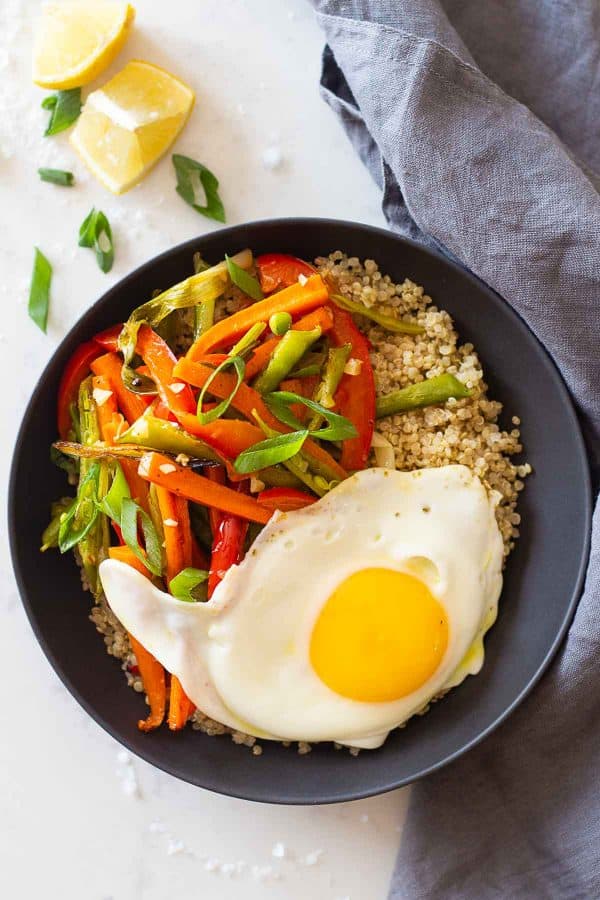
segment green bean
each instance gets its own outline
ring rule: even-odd
[[[352,345],[348,343],[338,347],[330,348],[328,354],[325,370],[321,381],[314,395],[314,400],[327,409],[332,409],[335,405],[334,396],[344,373],[344,369],[352,349]],[[309,426],[310,431],[316,430],[321,425],[322,416],[317,413],[312,416]]]
[[[317,327],[310,331],[290,330],[282,338],[273,351],[266,368],[255,381],[253,386],[261,393],[268,393],[277,389],[280,383],[293,369],[305,353],[321,336],[321,328]]]
[[[77,545],[83,568],[92,593],[98,597],[102,589],[98,573],[98,568],[101,561],[107,557],[110,539],[108,517],[103,513],[99,513],[93,526]],[[92,378],[88,377],[81,383],[78,398],[78,405],[82,443],[89,446],[101,439],[96,405],[92,393]],[[100,461],[97,500],[103,499],[109,488],[109,464],[105,461]],[[80,485],[95,461],[81,457],[80,464]]]
[[[165,453],[176,454],[183,454],[191,458],[217,462],[221,461],[219,455],[208,445],[203,441],[190,435],[175,423],[149,415],[143,415],[130,428],[116,439],[119,444],[132,444]]]
[[[444,374],[424,381],[407,386],[377,399],[376,404],[376,414],[377,418],[405,412],[418,408],[445,403],[448,399],[453,398],[461,399],[470,396],[471,392],[453,374]]]
[[[331,294],[330,297],[335,304],[353,314],[361,315],[374,322],[380,325],[390,332],[410,334],[420,334],[426,330],[416,323],[407,321],[383,314],[372,308],[367,307],[361,303],[352,300],[340,294]]]

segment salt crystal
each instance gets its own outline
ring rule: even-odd
[[[272,856],[276,858],[284,858],[286,854],[286,850],[285,845],[281,842],[277,842],[272,849]]]
[[[167,846],[167,855],[171,856],[174,855],[183,853],[185,850],[185,845],[181,840],[177,840],[173,838],[169,838]]]
[[[276,170],[283,164],[283,157],[281,149],[275,145],[271,145],[264,150],[262,154],[262,165],[267,170]]]

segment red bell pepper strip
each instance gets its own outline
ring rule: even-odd
[[[274,510],[287,511],[291,511],[301,509],[316,502],[317,498],[303,491],[298,490],[294,488],[279,488],[275,487],[264,490],[258,494],[257,498],[260,503]]]
[[[330,339],[335,347],[350,343],[352,347],[351,356],[362,363],[359,374],[352,376],[344,373],[335,395],[337,411],[351,421],[358,431],[358,437],[343,441],[340,462],[343,468],[350,471],[365,469],[370,451],[375,421],[375,383],[369,355],[369,345],[367,340],[357,327],[348,311],[333,306],[334,321],[333,328],[330,333]]]
[[[258,256],[255,263],[263,293],[269,294],[282,289],[298,281],[298,275],[310,276],[315,273],[316,269],[305,261],[290,255],[274,253]]]
[[[68,439],[72,425],[70,412],[72,404],[76,403],[80,385],[84,378],[89,374],[92,362],[103,353],[101,347],[92,340],[80,345],[70,358],[64,369],[58,390],[57,417],[58,432],[62,441]]]
[[[118,352],[118,338],[123,328],[123,324],[117,324],[95,335],[93,339],[100,347],[104,348],[105,351],[114,352]]]
[[[211,517],[211,526],[213,530],[213,539],[208,584],[208,597],[211,597],[215,589],[231,566],[239,563],[243,557],[244,545],[248,528],[248,521],[234,514],[215,511],[216,515]],[[224,473],[216,471],[212,473],[217,482],[224,478]],[[236,489],[241,493],[245,492],[245,487],[240,484]]]

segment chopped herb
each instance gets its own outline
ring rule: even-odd
[[[93,208],[79,228],[79,246],[94,249],[99,267],[105,273],[109,272],[114,262],[114,248],[111,228],[107,218],[104,213]]]
[[[156,576],[162,576],[162,561],[161,544],[155,528],[150,517],[136,502],[129,497],[123,497],[121,507],[121,528],[124,541],[138,559]],[[138,542],[138,516],[140,521],[145,544],[145,553]]]
[[[46,130],[43,136],[52,136],[65,130],[71,126],[78,118],[82,107],[80,87],[68,90],[59,91],[55,94],[47,97],[42,101],[42,108],[51,111],[49,122]]]
[[[41,180],[50,183],[61,186],[72,186],[74,183],[74,176],[71,172],[59,169],[45,168],[39,168],[38,173]]]
[[[236,355],[227,358],[215,368],[203,386],[198,398],[197,415],[200,424],[204,425],[214,421],[222,416],[224,412],[228,409],[236,394],[243,380],[245,372],[245,365],[244,361],[241,357]],[[232,367],[236,370],[237,379],[236,384],[228,397],[223,400],[213,409],[206,412],[201,411],[206,393],[210,391],[210,386],[215,377],[221,372],[228,367]]]
[[[310,410],[326,421],[326,427],[311,431],[311,436],[319,439],[333,441],[341,441],[357,437],[357,431],[352,422],[343,416],[333,413],[314,401],[292,392],[284,391],[277,391],[264,395],[264,400],[270,411],[282,422],[290,427],[297,429],[303,427],[302,423],[296,418],[291,409],[292,404],[302,404]]]
[[[122,504],[124,499],[132,497],[122,467],[116,462],[114,477],[110,488],[106,495],[100,504],[100,509],[114,521],[117,525],[121,526],[122,510]]]
[[[229,256],[225,255],[227,270],[232,282],[246,294],[256,301],[264,299],[264,295],[257,279],[249,274],[232,260]]]
[[[169,587],[171,594],[177,599],[188,602],[195,602],[206,599],[206,587],[204,587],[209,575],[207,571],[190,567],[183,570],[171,580]]]
[[[290,459],[299,452],[309,433],[307,429],[271,437],[252,446],[240,454],[234,462],[234,468],[241,474],[249,474]]]
[[[91,466],[87,474],[81,481],[79,485],[77,495],[69,509],[62,514],[58,536],[58,546],[61,553],[65,553],[81,541],[88,533],[95,523],[99,513],[97,498],[100,470],[100,463],[94,462]]]
[[[35,248],[34,264],[30,288],[28,307],[29,316],[42,331],[46,333],[50,296],[50,289],[52,274],[52,266],[40,250]]]
[[[215,175],[210,170],[200,163],[186,156],[175,154],[172,157],[177,179],[176,191],[187,203],[204,216],[225,223],[225,211],[218,192],[219,182]],[[200,189],[204,191],[206,202],[205,207],[197,202],[197,196]]]

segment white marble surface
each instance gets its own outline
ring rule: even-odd
[[[242,888],[248,900],[294,900],[309,896],[315,900],[380,900],[385,897],[406,804],[406,792],[334,807],[298,808],[264,806],[220,797],[182,783],[129,756],[123,759],[119,746],[83,713],[55,676],[38,647],[20,605],[8,556],[6,527],[2,525],[0,648],[3,663],[0,754],[0,866],[3,895],[15,900],[43,897],[53,900],[161,900],[165,898],[235,898]],[[269,216],[322,215],[382,224],[378,193],[317,91],[322,39],[304,0],[169,0],[138,0],[135,32],[113,69],[134,57],[152,60],[180,75],[197,90],[197,107],[176,148],[204,162],[218,174],[230,224]],[[31,85],[29,73],[32,21],[40,4],[34,0],[0,0],[0,340],[3,501],[15,430],[31,389],[57,343],[88,305],[132,268],[167,247],[216,227],[184,204],[176,194],[168,156],[141,186],[116,199],[92,179],[73,155],[65,137],[41,138],[47,114],[38,107],[43,94]],[[90,251],[77,248],[77,229],[93,204],[105,211],[113,225],[117,250],[115,266],[108,277],[100,272]],[[51,314],[46,337],[27,318],[26,303],[34,244],[39,245],[54,265]],[[74,170],[78,185],[70,190],[39,183],[35,170],[42,164]],[[278,147],[283,163],[275,171],[264,167],[263,153]]]

